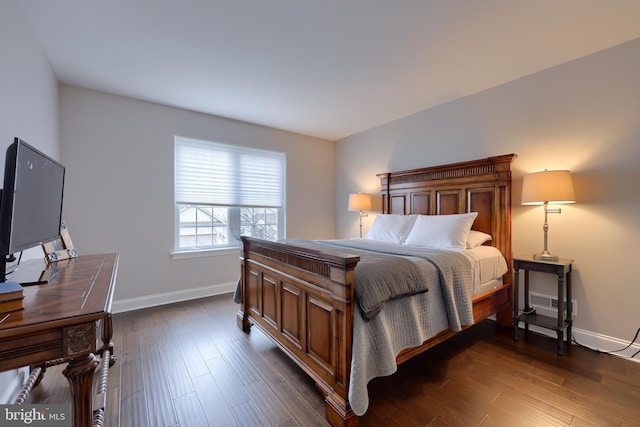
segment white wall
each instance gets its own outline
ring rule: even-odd
[[[13,0],[0,1],[0,149],[3,153],[16,135],[51,156],[59,159],[58,120],[58,85],[55,75],[34,36],[19,4]],[[0,373],[0,403],[12,403],[24,375],[24,370],[4,372]],[[39,247],[29,251],[25,257],[42,257],[42,252]],[[0,155],[0,177],[4,169],[4,155]]]
[[[65,218],[74,244],[80,253],[119,252],[120,260],[114,306],[115,311],[230,290],[239,275],[239,250],[227,255],[175,260],[169,255],[174,245],[173,151],[175,135],[286,152],[287,160],[287,237],[322,238],[335,236],[335,142],[328,141],[250,124],[84,89],[63,85],[61,89],[61,146],[63,162],[68,169],[65,199]]]
[[[54,158],[59,158],[58,121],[58,85],[57,80],[46,58],[34,36],[20,6],[15,0],[0,1],[0,56],[2,63],[0,70],[0,147],[4,151],[16,135]],[[4,168],[4,156],[1,156],[0,169]]]
[[[513,246],[515,254],[532,254],[542,249],[543,208],[520,205],[522,174],[548,169],[570,169],[573,173],[577,204],[562,206],[562,214],[549,216],[549,249],[562,257],[574,258],[574,297],[577,301],[578,315],[573,323],[582,336],[601,334],[609,341],[630,341],[640,324],[640,284],[635,267],[640,229],[640,57],[640,39],[633,41],[423,112],[401,119],[337,142],[337,236],[357,236],[357,214],[347,212],[347,196],[349,192],[362,191],[381,194],[376,173],[409,169],[510,153],[519,154],[513,165]],[[533,272],[534,290],[555,295],[555,278]],[[373,215],[366,219],[365,232],[373,219]]]

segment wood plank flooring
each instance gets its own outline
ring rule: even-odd
[[[255,328],[248,335],[237,329],[235,315],[237,308],[229,294],[214,297],[114,315],[114,329],[117,363],[110,369],[106,426],[110,427],[291,426],[326,426],[323,401],[311,380],[262,334]],[[486,321],[402,365],[393,376],[373,380],[369,385],[371,403],[368,411],[359,423],[363,426],[528,426],[640,426],[640,364],[573,346],[562,357],[555,354],[555,340],[533,334],[516,342],[511,339],[511,329]],[[62,375],[63,365],[49,369],[42,383],[33,390],[28,403],[70,403],[67,381]]]

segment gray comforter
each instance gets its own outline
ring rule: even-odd
[[[360,256],[360,260],[355,269],[355,298],[363,317],[369,320],[379,313],[387,302],[391,300],[428,291],[428,285],[438,278],[438,272],[434,263],[428,268],[421,268],[411,259],[386,252],[372,250],[366,245],[357,246],[351,245],[349,240],[317,241],[313,242],[295,239],[288,242],[296,245],[323,251],[341,249],[347,249],[349,253]]]
[[[425,248],[400,247],[396,245],[357,239],[330,242],[345,247],[361,248],[364,244],[369,250],[398,254],[403,253],[424,269],[432,269],[434,262],[442,266],[440,256],[447,258],[452,252],[459,262],[455,269],[453,264],[440,270],[436,278],[428,286],[429,290],[406,298],[398,298],[388,301],[376,316],[368,320],[357,314],[361,307],[357,303],[354,325],[349,393],[349,401],[355,415],[364,415],[369,405],[367,385],[373,378],[390,375],[397,370],[396,357],[404,349],[417,346],[447,328],[456,331],[461,330],[463,325],[473,324],[472,298],[473,294],[473,264],[470,258],[463,252],[444,251]]]
[[[471,267],[467,257],[460,252],[400,245],[391,245],[367,240],[345,239],[343,240],[317,241],[321,245],[348,248],[349,252],[360,256],[362,260],[356,265],[355,276],[355,292],[363,317],[369,320],[379,313],[387,302],[404,296],[408,296],[428,291],[429,287],[440,284],[452,303],[449,308],[457,319],[458,316],[454,290],[471,282]],[[416,259],[425,260],[429,263],[416,263]]]

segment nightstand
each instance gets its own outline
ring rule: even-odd
[[[518,256],[513,258],[514,270],[513,303],[513,339],[518,340],[518,330],[519,322],[525,322],[525,332],[529,332],[529,324],[553,330],[557,332],[558,345],[557,350],[559,354],[563,354],[563,340],[564,332],[566,328],[566,344],[571,345],[572,311],[572,296],[571,275],[573,259],[560,259],[556,261],[548,261],[535,259],[531,256]],[[557,278],[558,313],[556,318],[535,313],[530,305],[529,290],[529,271],[555,274]],[[519,312],[519,277],[520,269],[524,270],[524,309],[522,313]],[[564,304],[566,296],[566,311]]]

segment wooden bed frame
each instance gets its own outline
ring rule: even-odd
[[[317,388],[325,397],[326,418],[332,426],[358,426],[358,418],[351,410],[348,399],[350,374],[354,308],[354,269],[360,257],[342,252],[322,252],[280,242],[274,242],[248,237],[242,237],[241,275],[242,301],[237,317],[239,327],[246,332],[253,323],[269,336],[295,362],[316,381]],[[412,214],[450,214],[477,211],[478,215],[472,228],[491,234],[493,238],[490,244],[498,248],[506,258],[509,270],[504,276],[502,286],[473,298],[474,322],[479,322],[494,314],[499,323],[511,325],[512,307],[511,193],[511,163],[516,155],[511,154],[484,159],[399,172],[379,174],[381,185],[383,213]],[[404,350],[397,356],[396,363],[401,363],[447,339],[457,333],[447,329],[417,347]]]

